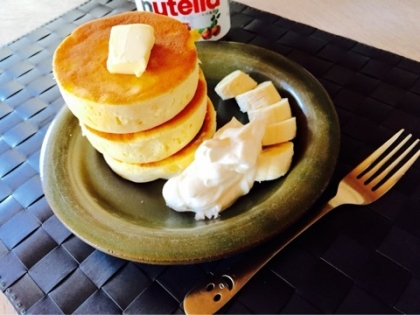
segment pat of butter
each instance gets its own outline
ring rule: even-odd
[[[109,50],[107,64],[108,71],[112,73],[127,74],[133,74],[140,77],[146,69],[155,40],[154,35],[154,30],[152,26],[145,24],[127,24],[125,25],[118,25],[111,28],[109,43]]]

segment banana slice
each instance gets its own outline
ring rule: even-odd
[[[267,125],[266,126],[264,135],[262,141],[262,145],[265,146],[276,144],[284,142],[289,141],[295,138],[297,129],[296,122],[296,118],[292,117],[283,121]]]
[[[245,80],[250,79],[248,75],[239,70],[237,70],[228,75],[216,86],[215,91],[223,100],[234,97],[241,111],[247,113],[249,121],[260,120],[261,128],[265,128],[264,135],[261,143],[263,147],[257,159],[255,182],[275,180],[283,176],[289,171],[294,153],[294,144],[290,141],[296,137],[297,130],[296,117],[292,117],[291,107],[287,98],[283,99],[275,87],[272,81],[265,81],[256,86],[254,80],[254,87],[246,86]],[[241,88],[250,90],[238,94]]]
[[[283,98],[278,102],[274,104],[261,108],[249,110],[247,113],[250,121],[257,119],[264,121],[266,125],[282,121],[291,118],[292,116],[291,108],[287,98]]]
[[[244,93],[253,89],[259,84],[255,81],[247,74],[240,70],[236,70],[225,77],[217,84],[215,88],[215,92],[224,100],[230,99],[235,97],[240,94]]]
[[[247,92],[240,94],[235,97],[241,111],[244,112],[251,110],[268,106],[280,101],[281,97],[279,93],[271,81],[265,81],[257,86],[257,87]]]
[[[292,158],[294,153],[294,147],[293,142],[286,142],[264,148],[259,155],[257,159],[257,167],[255,181],[259,182],[273,180],[285,175],[290,168],[292,162]]]

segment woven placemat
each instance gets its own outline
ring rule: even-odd
[[[0,287],[19,313],[42,314],[158,314],[183,313],[182,302],[186,293],[209,273],[246,258],[251,252],[209,263],[183,266],[156,266],[130,262],[104,254],[84,243],[67,230],[52,212],[44,197],[39,174],[40,148],[48,126],[64,103],[51,73],[51,59],[56,46],[77,26],[92,19],[134,9],[134,4],[125,0],[92,0],[5,47],[0,50]],[[220,313],[420,313],[420,166],[418,162],[390,192],[374,204],[365,207],[343,206],[320,221],[277,256],[223,309]],[[244,42],[273,50],[302,65],[322,83],[334,101],[342,128],[342,147],[336,171],[326,195],[331,195],[339,179],[393,133],[403,127],[420,136],[420,63],[297,23],[232,2],[231,7],[232,27],[225,40]]]

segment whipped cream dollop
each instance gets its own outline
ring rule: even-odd
[[[217,131],[212,139],[206,140],[199,146],[195,154],[195,159],[183,172],[167,181],[163,188],[163,196],[167,205],[174,210],[181,212],[191,211],[196,213],[195,219],[217,218],[220,212],[228,207],[241,196],[249,192],[255,181],[258,154],[262,151],[261,141],[265,131],[258,119],[244,125],[234,118],[232,120]]]

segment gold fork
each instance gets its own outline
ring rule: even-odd
[[[256,250],[259,252],[228,270],[211,276],[204,282],[193,289],[187,294],[184,300],[184,311],[188,314],[213,314],[226,304],[263,266],[292,241],[325,215],[338,206],[345,204],[365,205],[377,200],[396,184],[403,175],[412,165],[420,155],[420,150],[415,151],[409,159],[392,175],[391,172],[413,149],[419,143],[418,138],[396,158],[394,156],[410,139],[411,135],[407,136],[392,149],[390,149],[403,132],[405,130],[400,130],[340,181],[336,196],[329,200],[326,205],[313,216],[290,229],[282,236],[280,241],[268,242]],[[395,158],[393,162],[385,165],[391,158]],[[386,156],[382,157],[388,149]]]

